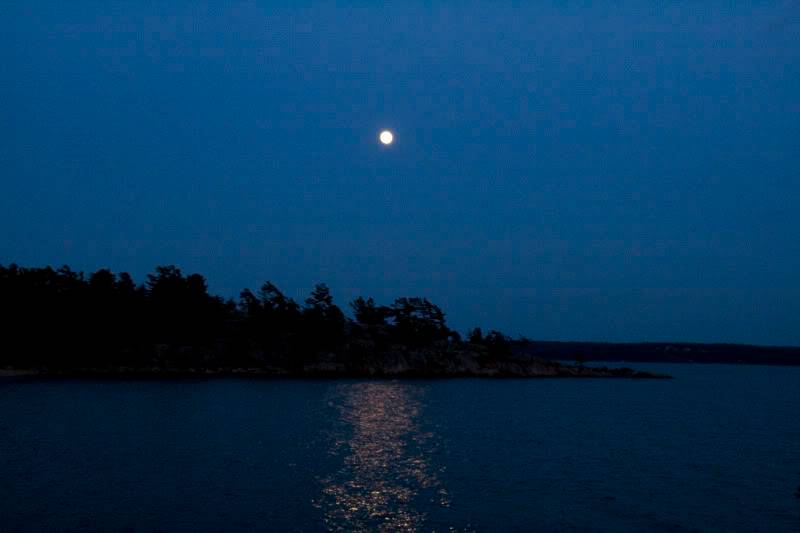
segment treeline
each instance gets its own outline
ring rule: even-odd
[[[205,278],[198,274],[185,275],[175,266],[160,266],[139,285],[128,274],[101,269],[87,276],[68,267],[23,268],[13,264],[7,267],[0,265],[0,318],[3,328],[0,350],[0,367],[64,369],[141,368],[277,368],[296,373],[308,365],[328,361],[358,365],[389,351],[430,349],[441,355],[468,346],[479,347],[484,357],[498,359],[511,356],[510,339],[496,331],[484,336],[478,328],[470,332],[465,340],[446,324],[444,311],[423,297],[397,298],[391,305],[379,305],[371,298],[360,297],[350,303],[351,319],[335,303],[326,284],[318,284],[302,304],[284,294],[269,281],[255,292],[245,288],[237,301],[209,294]]]

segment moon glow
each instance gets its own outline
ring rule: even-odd
[[[380,132],[379,137],[380,142],[385,145],[389,145],[393,143],[394,136],[392,132],[388,130],[384,130]]]

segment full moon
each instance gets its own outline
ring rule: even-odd
[[[393,140],[394,137],[392,132],[388,130],[384,130],[380,132],[379,139],[382,144],[387,145],[388,145],[392,144]]]

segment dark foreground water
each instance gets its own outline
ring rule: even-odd
[[[677,376],[670,381],[596,379],[376,381],[296,381],[224,379],[187,381],[79,381],[0,380],[0,529],[277,530],[372,529],[574,531],[800,531],[800,502],[793,494],[800,484],[800,368],[708,365],[638,365]]]

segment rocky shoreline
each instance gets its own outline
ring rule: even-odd
[[[670,376],[636,370],[631,368],[610,368],[603,366],[570,365],[536,358],[524,360],[493,361],[482,364],[473,357],[467,356],[449,357],[445,362],[432,362],[428,356],[417,354],[396,355],[392,357],[382,357],[373,361],[363,361],[359,364],[344,363],[334,360],[314,362],[295,369],[272,366],[221,368],[130,367],[63,369],[44,368],[30,369],[0,368],[0,377],[98,377],[121,378],[199,378],[232,377],[301,378],[460,378],[469,377],[492,378],[621,378],[644,379],[670,379]]]

